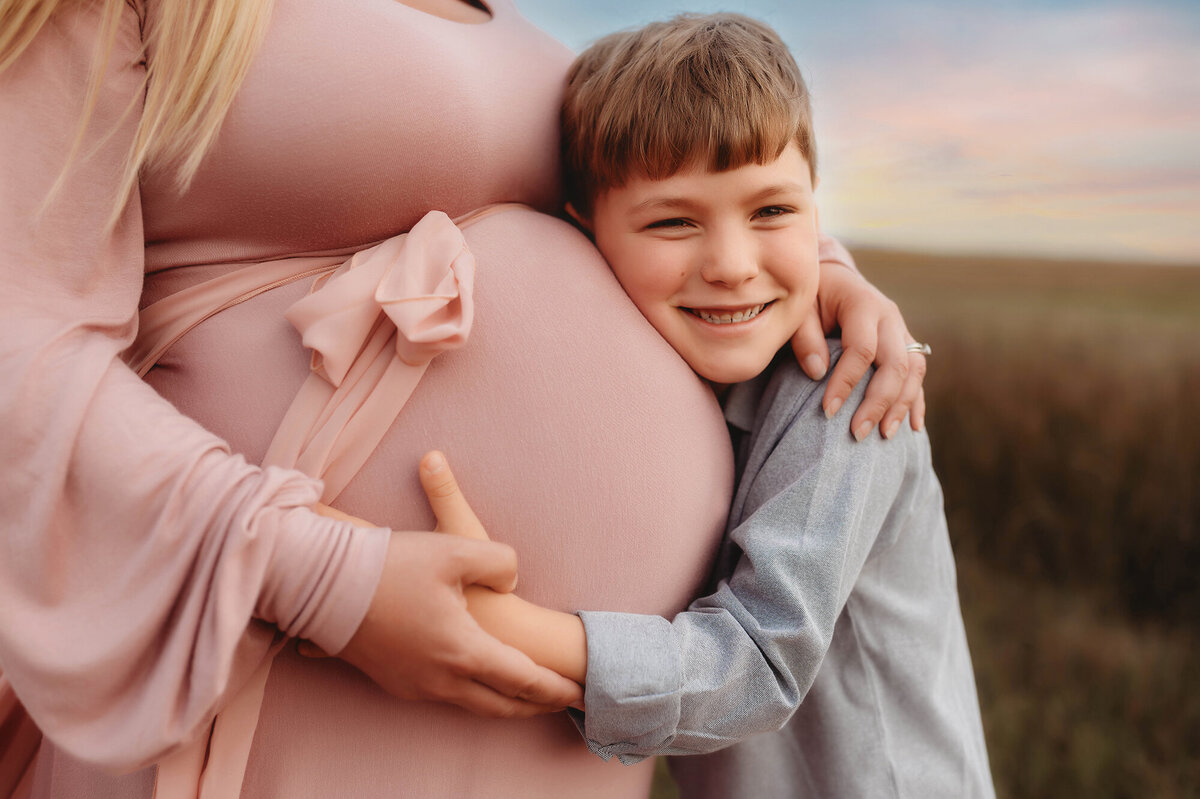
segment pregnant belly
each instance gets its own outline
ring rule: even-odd
[[[494,539],[512,544],[520,555],[520,595],[562,610],[603,609],[670,615],[683,608],[703,583],[722,531],[732,486],[732,459],[721,415],[709,391],[633,308],[591,245],[568,224],[530,211],[512,210],[484,218],[464,231],[477,260],[475,324],[467,347],[438,356],[376,452],[335,503],[347,512],[396,529],[431,529],[434,521],[419,488],[415,463],[423,452],[434,447],[446,451],[468,498]],[[645,796],[649,766],[626,768],[590,755],[563,714],[520,722],[480,720],[451,707],[393,700],[340,661],[312,662],[284,653],[273,668],[243,796],[383,795],[412,796]],[[219,314],[187,334],[146,378],[162,393],[255,462],[262,457],[278,423],[307,372],[308,358],[281,312],[307,290],[307,283],[283,287]]]

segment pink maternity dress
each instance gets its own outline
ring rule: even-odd
[[[187,193],[175,194],[168,171],[148,173],[114,230],[104,229],[121,163],[140,108],[141,13],[132,3],[123,20],[90,126],[60,193],[41,207],[70,149],[87,79],[98,19],[75,7],[54,21],[0,82],[0,365],[0,465],[0,668],[46,733],[32,781],[34,796],[147,797],[152,790],[155,762],[199,735],[253,671],[242,645],[252,617],[337,651],[355,631],[378,580],[386,532],[357,529],[310,513],[321,484],[294,470],[258,467],[312,360],[283,312],[310,290],[312,278],[293,280],[212,315],[170,346],[142,382],[120,358],[135,337],[139,307],[235,271],[273,268],[293,258],[351,253],[407,231],[432,208],[456,217],[491,203],[514,201],[550,211],[558,204],[557,108],[569,52],[521,19],[508,0],[491,0],[489,23],[463,26],[388,0],[277,0],[268,33],[213,149]],[[672,614],[701,586],[727,512],[732,477],[727,437],[712,395],[636,312],[586,239],[564,222],[530,210],[504,209],[462,228],[475,262],[474,321],[467,343],[434,359],[391,429],[337,499],[338,508],[394,529],[431,529],[433,522],[416,479],[416,459],[430,447],[444,449],[488,531],[519,551],[522,596],[560,609],[607,609]],[[307,661],[285,647],[270,672],[242,794],[246,797],[633,797],[647,794],[649,765],[626,767],[591,756],[563,713],[522,721],[482,720],[450,706],[394,700],[341,660]]]

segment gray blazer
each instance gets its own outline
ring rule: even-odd
[[[724,408],[736,450],[738,479],[724,543],[716,564],[710,592],[674,618],[583,611],[589,654],[585,715],[576,717],[593,752],[631,763],[653,754],[691,755],[670,760],[683,797],[994,797],[970,658],[958,604],[955,567],[927,436],[903,426],[891,442],[873,436],[857,444],[849,434],[849,417],[863,396],[865,378],[834,420],[826,420],[820,404],[825,383],[809,380],[786,351],[757,379],[731,387]]]

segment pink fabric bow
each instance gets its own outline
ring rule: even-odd
[[[285,315],[301,334],[304,345],[312,349],[312,372],[289,408],[264,459],[264,464],[297,468],[326,482],[322,500],[329,504],[352,479],[394,421],[432,359],[441,352],[464,345],[473,320],[473,284],[475,263],[459,228],[443,213],[434,211],[423,217],[410,231],[357,254],[332,273],[316,280],[310,294],[293,304]]]

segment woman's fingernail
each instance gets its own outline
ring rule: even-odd
[[[870,434],[874,426],[873,422],[864,422],[858,426],[854,431],[854,436],[859,443]]]
[[[445,458],[438,452],[432,452],[426,456],[424,465],[425,471],[429,474],[437,474],[445,465]]]
[[[804,370],[809,377],[815,380],[819,380],[824,377],[825,371],[825,365],[821,358],[815,354],[811,354],[803,359],[802,364]]]
[[[917,432],[923,432],[925,425],[925,421],[923,416],[917,418],[916,423],[917,421],[916,428]]]
[[[893,420],[887,424],[883,431],[884,438],[890,439],[894,436],[898,429],[900,424],[899,420]]]
[[[843,400],[839,398],[833,398],[827,405],[825,409],[825,414],[828,419],[833,417],[842,406]]]

